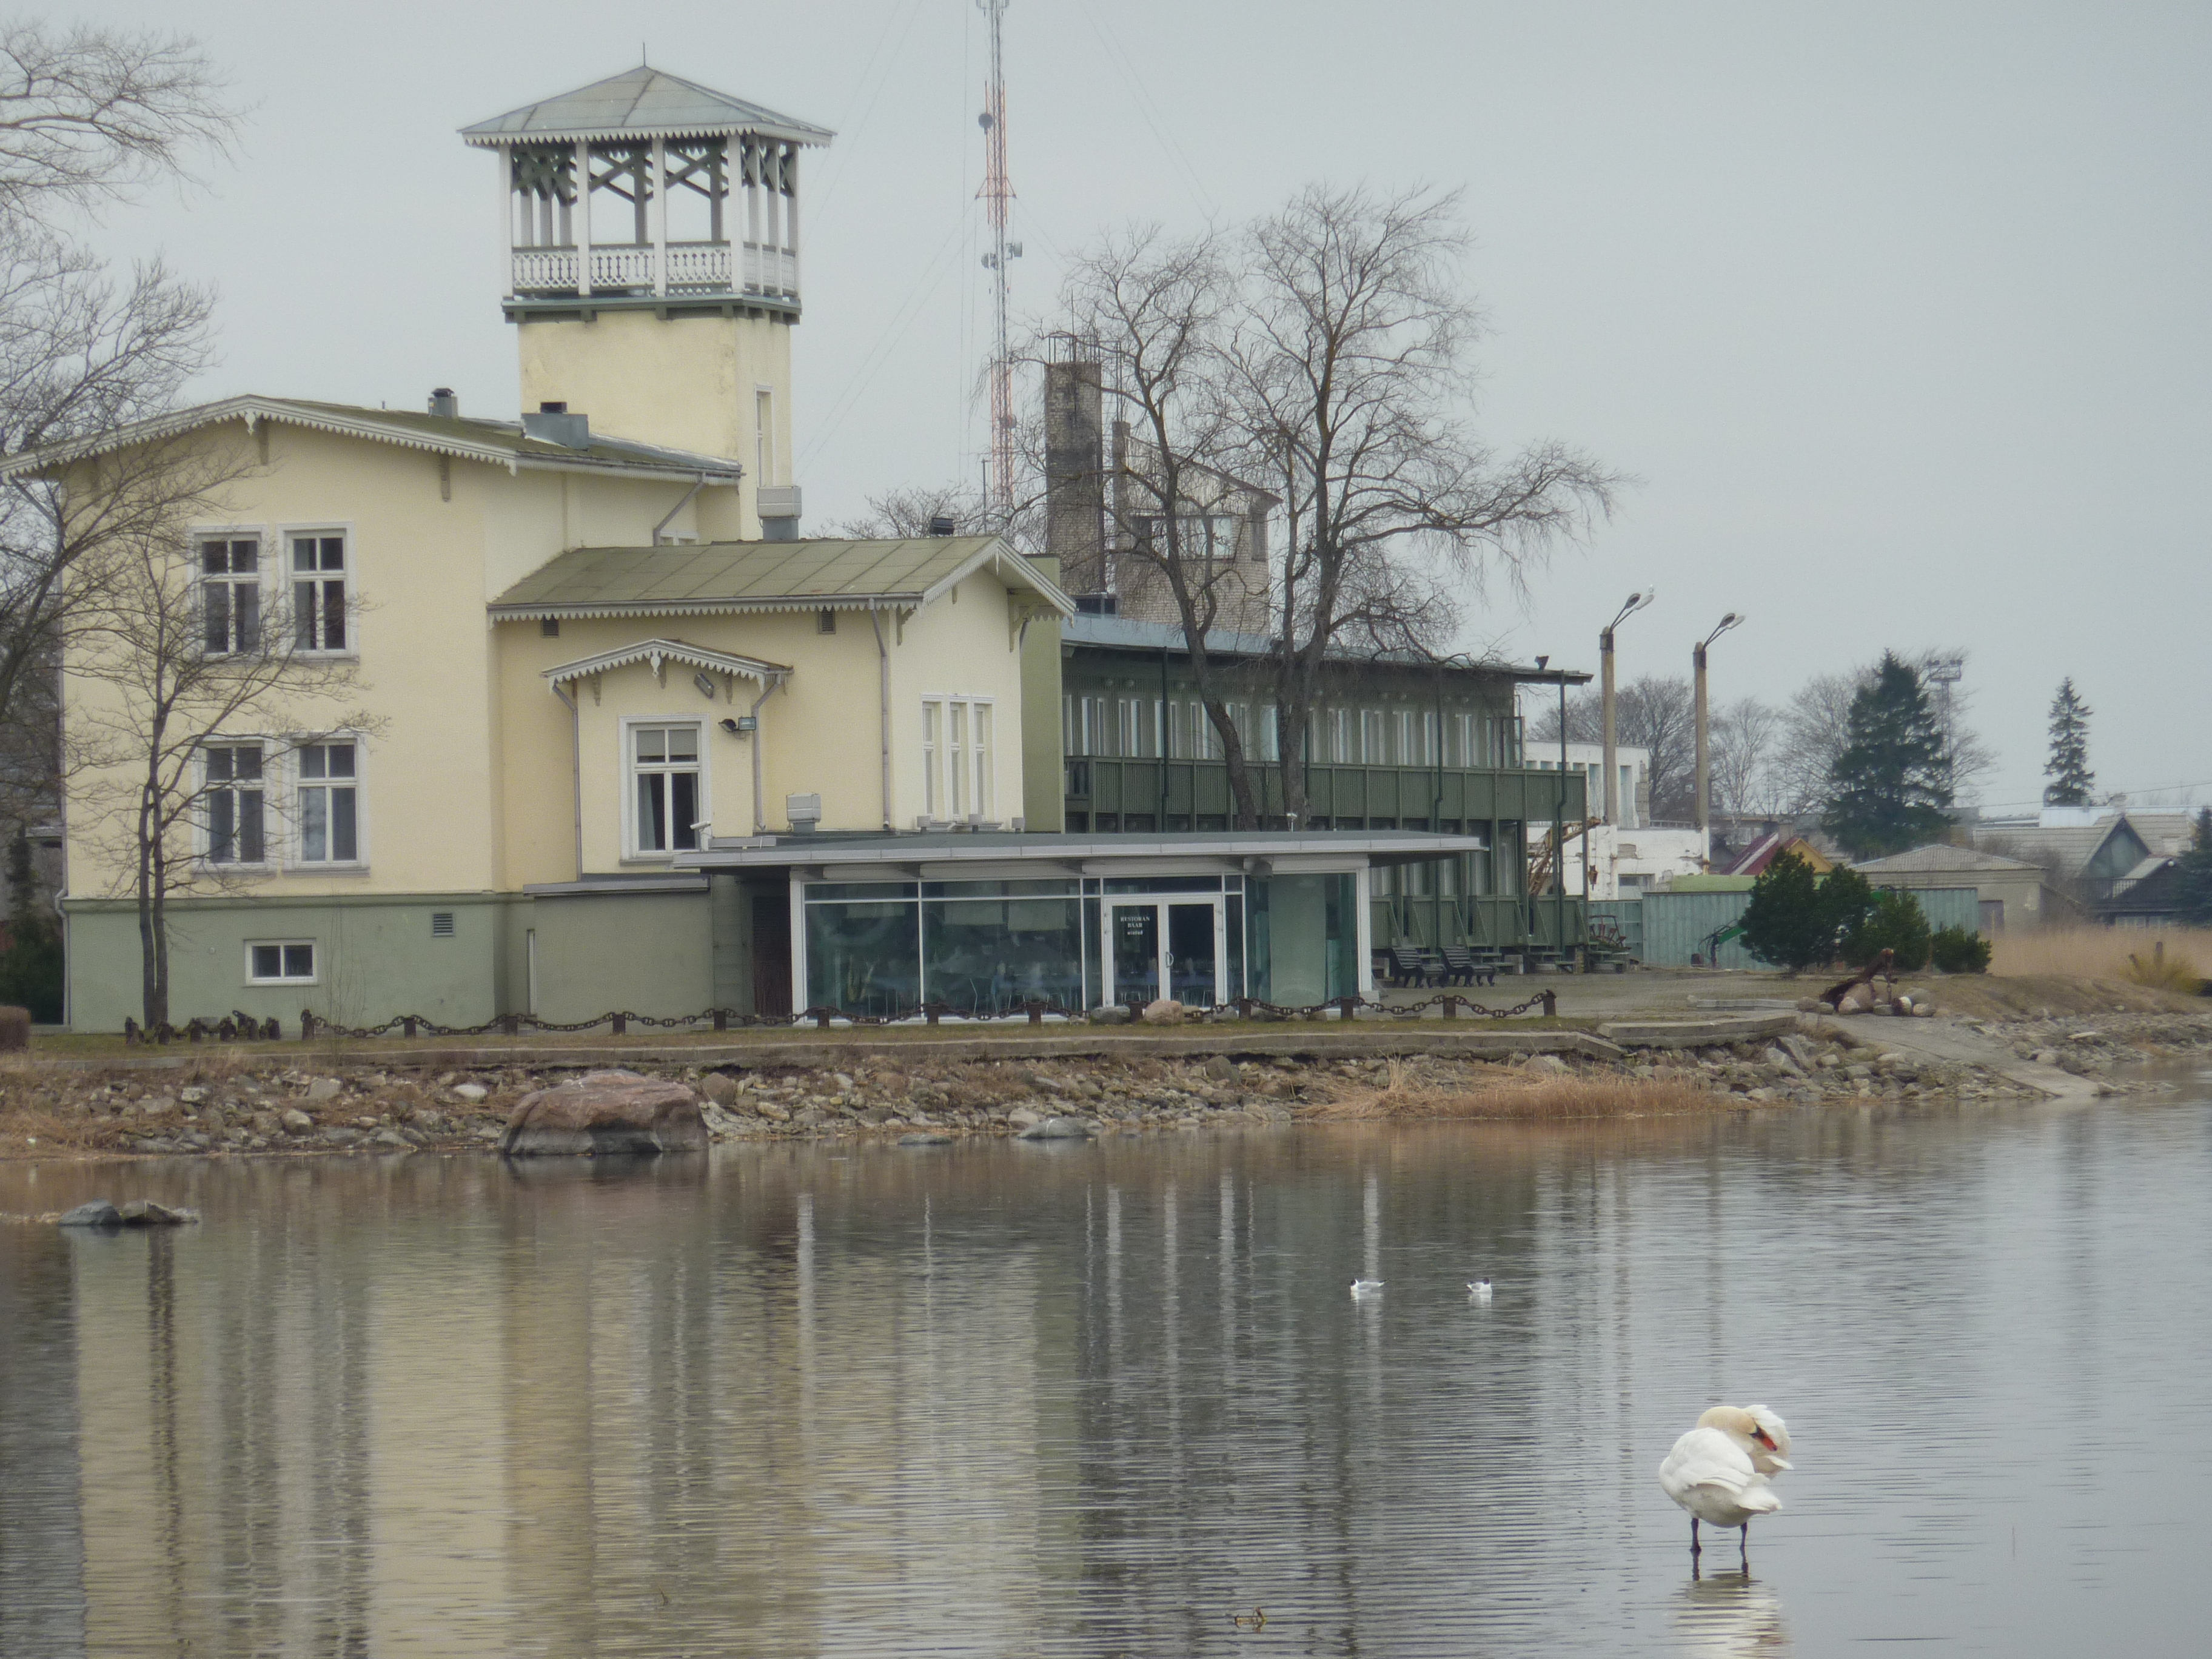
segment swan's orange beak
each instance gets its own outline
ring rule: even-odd
[[[1776,1443],[1763,1428],[1755,1426],[1752,1431],[1752,1437],[1770,1450],[1777,1449]]]

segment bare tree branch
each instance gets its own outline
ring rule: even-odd
[[[20,20],[0,26],[0,218],[47,222],[60,207],[84,210],[128,199],[144,184],[161,176],[185,178],[194,151],[226,152],[239,119],[227,102],[228,83],[189,37],[127,33],[83,24],[58,33],[39,21]]]

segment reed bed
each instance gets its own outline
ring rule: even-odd
[[[1499,1078],[1446,1086],[1410,1077],[1394,1061],[1384,1085],[1348,1088],[1334,1099],[1302,1107],[1297,1116],[1309,1121],[1541,1121],[1686,1115],[1743,1108],[1744,1102],[1689,1079],[1500,1073]]]
[[[2197,994],[2212,958],[2212,931],[2196,928],[2159,929],[2089,927],[2048,930],[2002,935],[1996,940],[1990,973],[2001,977],[2051,977],[2120,981],[2189,995]]]

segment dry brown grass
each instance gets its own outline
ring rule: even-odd
[[[2127,957],[2138,957],[2148,963],[2163,941],[2167,964],[2179,964],[2197,979],[2212,962],[2212,932],[2201,927],[2050,927],[2033,933],[2002,933],[1988,969],[2003,978],[2061,978],[2064,980],[2119,980],[2134,984],[2150,984],[2150,980],[2138,979]]]
[[[1349,1088],[1332,1100],[1300,1108],[1297,1117],[1313,1121],[1539,1121],[1674,1115],[1741,1108],[1743,1102],[1688,1079],[1562,1075],[1501,1070],[1498,1077],[1449,1087],[1413,1079],[1394,1060],[1384,1085]]]
[[[38,1105],[0,1105],[0,1159],[87,1155],[101,1151],[112,1137],[113,1126],[106,1120],[51,1110]]]

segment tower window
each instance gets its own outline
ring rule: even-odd
[[[550,638],[558,638],[561,633],[560,619],[548,617],[541,619],[541,636]]]
[[[817,635],[834,635],[836,631],[836,617],[834,610],[826,608],[819,611],[817,617]]]
[[[756,389],[756,467],[755,480],[757,486],[775,483],[772,392],[766,389]]]

